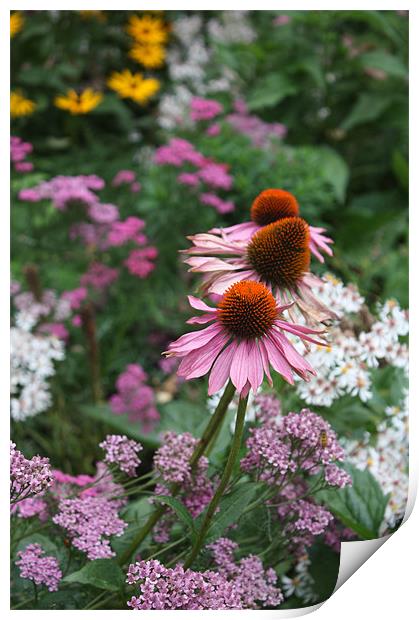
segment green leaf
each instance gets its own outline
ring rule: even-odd
[[[196,534],[196,531],[193,519],[191,515],[184,505],[180,501],[173,497],[168,496],[154,495],[154,501],[163,503],[167,505],[173,509],[179,518],[181,522],[187,526],[193,536]]]
[[[407,190],[409,183],[409,167],[408,163],[406,159],[399,150],[394,150],[392,160],[392,165],[393,171],[403,189]]]
[[[247,506],[249,505],[257,490],[263,487],[260,483],[246,482],[236,487],[234,491],[223,497],[220,503],[220,509],[214,517],[211,524],[206,537],[206,544],[221,537],[227,527],[238,520]],[[196,529],[199,529],[203,515],[196,521]]]
[[[385,510],[389,497],[384,495],[379,484],[368,470],[361,471],[350,465],[346,465],[345,468],[351,476],[353,482],[352,486],[334,490],[330,489],[321,491],[316,494],[317,499],[323,502],[342,523],[353,530],[363,539],[373,539],[378,538],[380,534],[379,530],[383,520]]]
[[[113,559],[97,559],[89,562],[81,569],[65,577],[62,581],[69,583],[78,583],[93,586],[100,589],[111,591],[118,591],[124,586],[124,573],[118,564]]]
[[[101,405],[88,405],[81,407],[81,410],[92,419],[101,421],[117,431],[141,442],[147,446],[153,448],[157,448],[160,444],[157,434],[153,433],[145,434],[141,432],[139,424],[130,422],[126,415],[119,415],[113,413],[108,405],[105,404]]]
[[[355,126],[377,120],[386,109],[392,104],[394,100],[393,96],[363,93],[358,98],[354,106],[346,118],[341,125],[342,129],[347,130],[351,129]]]
[[[406,66],[400,59],[395,56],[383,51],[376,51],[372,52],[366,53],[360,57],[361,64],[366,68],[379,69],[391,76],[407,79],[408,75],[408,71]]]
[[[254,88],[250,93],[248,99],[248,106],[250,110],[258,110],[275,106],[286,97],[296,93],[297,89],[287,77],[278,73],[271,73],[258,80]]]
[[[321,160],[321,173],[323,177],[332,187],[336,197],[339,202],[343,203],[345,199],[347,186],[349,178],[349,169],[344,159],[335,151],[326,147],[318,150]]]
[[[327,600],[331,596],[336,584],[339,570],[340,560],[340,555],[324,544],[315,544],[310,550],[310,563],[309,572],[314,580],[314,585],[313,589],[317,594],[319,602]]]

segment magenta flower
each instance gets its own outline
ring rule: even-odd
[[[223,109],[222,105],[218,101],[210,99],[205,99],[198,97],[194,97],[191,101],[191,107],[190,116],[193,121],[210,120],[221,113]]]
[[[116,174],[111,183],[113,186],[117,187],[123,184],[130,184],[134,182],[135,181],[136,175],[134,171],[130,170],[122,169]]]
[[[104,264],[97,262],[95,262],[90,265],[88,270],[80,279],[80,283],[83,287],[89,285],[98,290],[103,290],[110,286],[118,277],[119,273],[118,269],[112,268]]]
[[[284,320],[281,313],[290,306],[278,306],[273,296],[263,284],[250,281],[242,281],[234,284],[228,289],[216,308],[211,307],[195,297],[189,296],[189,302],[193,308],[204,311],[203,316],[191,318],[188,322],[194,324],[213,323],[202,330],[185,334],[170,345],[166,355],[183,358],[178,370],[179,375],[188,379],[200,377],[210,371],[208,393],[212,395],[222,388],[229,378],[242,396],[247,394],[251,387],[255,393],[262,383],[265,373],[271,385],[270,365],[290,383],[294,383],[294,372],[308,382],[310,373],[314,375],[315,371],[294,348],[283,333],[289,332],[307,341],[319,344],[323,343],[312,338],[313,333],[319,336],[320,332],[305,326],[289,323]]]
[[[201,203],[214,207],[218,212],[218,213],[223,214],[228,213],[234,211],[235,207],[234,202],[222,200],[219,196],[211,193],[204,193],[200,195],[200,199]]]

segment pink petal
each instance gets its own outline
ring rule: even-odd
[[[261,339],[258,344],[259,346],[259,350],[263,367],[264,372],[266,375],[268,379],[270,386],[274,385],[273,384],[272,378],[270,373],[269,362],[268,354],[264,343]]]
[[[220,390],[225,384],[229,378],[231,363],[237,348],[237,342],[233,341],[222,351],[216,360],[209,376],[209,381],[208,394],[212,395]]]
[[[228,287],[237,282],[248,279],[255,280],[259,278],[257,277],[256,279],[254,270],[247,270],[236,273],[230,274],[225,274],[221,276],[217,276],[213,281],[209,287],[209,292],[216,293],[222,295]]]
[[[283,376],[285,380],[291,384],[294,384],[292,369],[285,357],[283,353],[277,343],[273,342],[269,336],[264,337],[263,340],[268,354],[268,358],[270,363],[275,370]]]
[[[207,327],[202,330],[185,334],[169,345],[168,353],[172,355],[187,353],[203,346],[209,342],[214,337],[219,334],[222,328],[218,322]]]
[[[188,324],[205,324],[211,321],[217,320],[213,313],[206,313],[200,316],[192,317],[185,322]]]
[[[230,375],[232,382],[238,391],[242,390],[246,383],[248,378],[248,345],[246,341],[242,340],[238,345],[234,356],[231,364]]]
[[[249,381],[254,392],[259,388],[263,381],[263,365],[261,357],[259,350],[258,345],[255,341],[250,341],[248,348],[248,365],[249,369],[248,374]]]
[[[218,355],[229,339],[228,335],[222,332],[209,343],[201,348],[188,354],[182,361],[178,370],[178,375],[190,379],[196,378],[202,376],[208,372]]]
[[[305,358],[298,353],[287,339],[282,333],[270,333],[270,337],[276,341],[282,347],[285,356],[287,360],[295,370],[302,372],[303,378],[307,378],[307,371],[314,375],[316,374],[312,367]]]
[[[202,300],[191,295],[188,295],[188,301],[192,308],[206,312],[216,312],[216,308],[209,306],[204,302]]]

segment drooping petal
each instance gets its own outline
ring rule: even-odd
[[[248,378],[252,388],[255,393],[263,381],[263,364],[257,341],[252,341],[248,343]]]
[[[297,352],[284,335],[279,332],[272,331],[269,336],[281,347],[288,362],[295,370],[299,375],[308,380],[308,376],[307,373],[316,374],[314,370],[307,360]]]
[[[255,277],[255,273],[254,270],[248,270],[238,273],[230,273],[219,276],[217,273],[216,276],[209,279],[209,285],[207,284],[208,292],[214,293],[222,295],[228,287],[237,282],[248,279],[254,280],[258,280],[259,276]]]
[[[275,370],[283,376],[285,380],[291,384],[295,384],[294,383],[292,368],[285,357],[283,352],[278,344],[272,340],[268,334],[263,339],[268,355],[269,362]]]
[[[179,376],[183,376],[187,379],[191,379],[201,377],[209,371],[214,361],[229,339],[229,336],[223,332],[222,332],[206,345],[188,354],[182,361],[179,367],[178,372]]]
[[[264,372],[266,375],[268,379],[270,386],[274,385],[273,384],[272,378],[270,372],[269,363],[269,359],[268,355],[263,339],[261,339],[258,344],[259,346],[259,350],[263,367]]]
[[[188,324],[205,324],[211,321],[212,321],[216,320],[216,316],[212,313],[206,313],[200,316],[192,317],[185,322]]]
[[[230,375],[230,371],[231,363],[237,348],[237,341],[232,341],[219,355],[215,361],[209,377],[209,383],[208,394],[211,396],[220,390],[226,383]]]
[[[233,384],[239,392],[245,385],[248,378],[248,346],[246,341],[242,340],[238,345],[231,364],[230,375]]]
[[[222,328],[219,323],[215,323],[202,330],[185,334],[175,341],[170,344],[168,351],[164,353],[169,356],[187,353],[203,346],[206,344],[222,330]]]
[[[322,334],[324,331],[315,330],[299,324],[293,324],[286,321],[276,320],[274,325],[280,328],[280,329],[288,332],[300,337],[302,339],[321,346],[327,346],[326,342],[314,339],[307,334]]]
[[[200,299],[191,295],[188,295],[188,301],[192,308],[206,312],[216,312],[216,308],[208,305]]]

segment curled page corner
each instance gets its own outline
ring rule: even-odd
[[[338,577],[335,587],[331,596],[372,556],[393,534],[390,534],[376,539],[360,541],[350,541],[341,543],[340,561]]]

